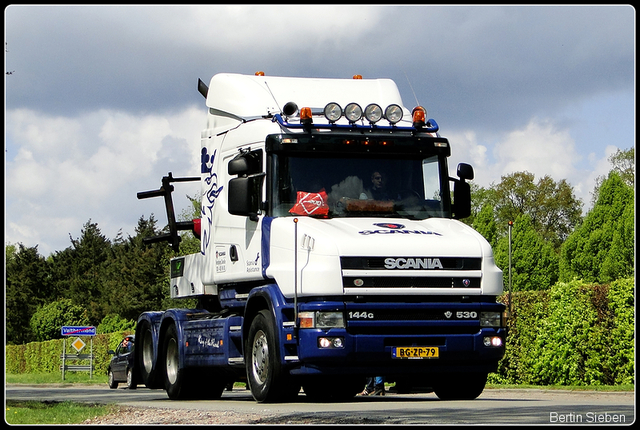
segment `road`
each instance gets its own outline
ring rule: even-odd
[[[106,386],[35,386],[8,384],[5,389],[7,399],[24,400],[57,401],[65,400],[98,403],[116,403],[129,406],[149,408],[178,409],[188,411],[232,411],[238,414],[260,415],[260,424],[293,423],[427,424],[558,424],[574,423],[579,424],[611,424],[620,423],[628,425],[635,421],[634,392],[588,392],[527,389],[486,389],[480,397],[473,401],[441,401],[432,393],[410,394],[388,394],[383,397],[356,397],[352,401],[341,403],[308,403],[304,394],[300,394],[295,402],[278,404],[260,404],[255,402],[247,390],[236,388],[231,392],[225,391],[221,399],[214,401],[170,401],[164,391],[141,388],[135,390],[119,389],[111,390]]]

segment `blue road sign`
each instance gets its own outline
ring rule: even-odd
[[[63,326],[61,330],[62,336],[96,336],[96,327],[92,326]]]

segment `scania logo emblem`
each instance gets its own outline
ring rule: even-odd
[[[374,223],[375,226],[380,227],[387,228],[395,230],[401,229],[405,228],[405,226],[401,224],[393,223]]]
[[[450,311],[446,311],[444,314],[447,319],[451,318],[452,314],[452,312]]]

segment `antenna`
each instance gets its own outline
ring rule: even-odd
[[[420,106],[420,104],[418,100],[415,92],[407,75],[405,71],[403,70],[404,75],[407,80],[411,90],[413,94],[416,101],[416,105],[419,106]]]
[[[279,104],[269,86],[267,82],[265,81],[264,83],[273,99],[276,105],[277,109],[281,112],[282,112],[282,110],[279,105]]]

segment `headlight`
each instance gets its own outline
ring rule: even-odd
[[[480,312],[480,327],[502,327],[501,315],[502,316],[501,312]]]
[[[320,312],[319,310],[316,314],[316,328],[327,328],[344,327],[344,321],[342,312]]]
[[[368,105],[365,109],[364,114],[366,119],[372,124],[373,124],[379,121],[382,117],[383,111],[382,113],[382,108],[378,105],[374,103]]]
[[[399,105],[395,104],[390,104],[385,110],[385,117],[392,125],[395,124],[401,120],[403,116],[403,111],[401,107]]]
[[[305,311],[298,314],[300,324],[300,328],[320,328],[324,329],[331,328],[345,328],[343,313],[334,311],[329,312],[321,311]]]

